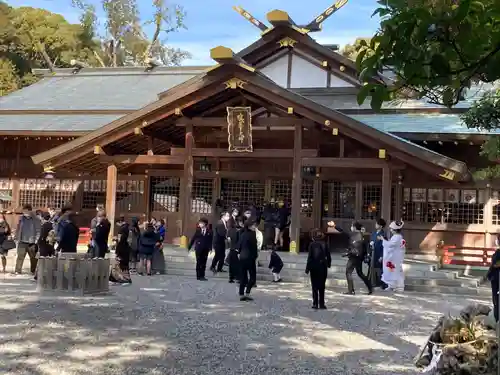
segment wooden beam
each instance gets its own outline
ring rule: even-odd
[[[274,10],[269,12],[268,12],[266,16],[267,20],[274,26],[287,25],[294,25],[293,21],[290,17],[287,12],[280,10]]]
[[[300,235],[301,190],[302,186],[302,159],[301,155],[302,147],[302,134],[303,132],[302,125],[296,125],[294,135],[293,164],[292,191],[291,225],[290,226],[290,252],[300,252],[300,246],[299,241]]]
[[[306,157],[302,159],[302,166],[324,167],[345,168],[365,168],[369,169],[374,168],[384,168],[388,163],[384,160],[372,158],[344,158],[322,157],[316,157],[312,158]]]
[[[218,46],[210,50],[210,54],[211,58],[220,64],[235,64],[251,72],[255,72],[255,69],[247,63],[240,57],[237,56],[230,48],[222,46]]]
[[[104,163],[123,164],[161,164],[180,165],[184,164],[184,156],[158,155],[114,155],[110,156],[106,155],[101,155],[99,158],[100,162]]]
[[[252,118],[252,127],[257,126],[271,127],[272,126],[292,126],[295,124],[300,122],[304,126],[310,126],[314,124],[314,122],[289,115],[286,117],[264,117]],[[177,126],[185,126],[188,124],[197,127],[227,127],[227,117],[196,117],[191,119],[187,118],[181,118],[175,122]]]
[[[116,164],[111,164],[107,166],[106,187],[106,205],[105,205],[107,217],[111,225],[111,228],[109,236],[109,240],[113,239],[114,234],[116,211],[116,204],[117,182],[118,171]]]
[[[380,213],[381,211],[381,217],[387,221],[391,221],[391,206],[392,202],[391,195],[392,191],[391,172],[389,165],[387,165],[382,168],[382,178],[381,207]]]
[[[192,148],[192,157],[202,157],[225,158],[264,158],[268,159],[279,158],[293,158],[294,152],[293,150],[283,149],[256,149],[252,152],[243,152],[245,153],[232,152],[222,149],[214,149]],[[316,158],[319,151],[310,149],[301,150],[301,156],[305,158]],[[186,149],[180,148],[171,148],[171,156],[176,157],[183,157],[187,154]]]

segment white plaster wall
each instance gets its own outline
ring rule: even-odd
[[[286,88],[287,86],[288,62],[288,55],[284,55],[277,60],[264,67],[259,70],[279,85]]]
[[[291,88],[312,88],[327,87],[327,74],[328,74],[325,70],[294,54],[292,58]]]
[[[340,78],[333,74],[330,74],[330,87],[334,88],[337,87],[354,87],[354,85]]]

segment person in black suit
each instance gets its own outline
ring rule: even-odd
[[[100,210],[97,215],[95,228],[91,229],[92,243],[90,254],[91,258],[104,258],[106,253],[108,252],[108,240],[110,232],[111,225],[108,219],[107,219],[105,211]]]
[[[206,267],[208,256],[212,248],[213,235],[211,231],[208,227],[208,220],[205,218],[201,218],[198,223],[198,227],[188,246],[188,253],[192,248],[194,244],[196,259],[196,274],[197,280],[206,281],[205,274]]]
[[[323,241],[323,232],[316,228],[312,233],[313,242],[309,244],[307,263],[305,273],[310,275],[312,289],[313,301],[312,309],[326,309],[324,297],[325,297],[325,288],[327,277],[327,269],[331,267],[331,257],[330,252]]]
[[[233,283],[239,279],[239,264],[238,251],[240,232],[243,227],[243,221],[240,217],[236,219],[236,225],[228,230],[230,241],[230,248],[228,256],[229,274],[229,283]]]
[[[256,282],[256,261],[258,256],[258,252],[256,232],[256,223],[251,219],[246,221],[244,227],[241,232],[239,240],[240,266],[240,276],[239,295],[241,301],[251,301],[250,293]]]
[[[75,223],[76,216],[74,212],[71,211],[66,214],[64,223],[60,231],[60,237],[58,250],[63,253],[77,253],[77,248],[79,236],[79,227]]]
[[[221,218],[215,227],[215,230],[213,234],[213,247],[215,254],[211,266],[211,270],[214,274],[218,272],[223,272],[223,268],[225,256],[226,243],[228,239],[228,222],[230,218],[230,214],[226,211],[221,214]]]

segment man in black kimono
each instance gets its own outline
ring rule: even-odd
[[[230,214],[226,211],[221,214],[221,218],[216,225],[213,235],[213,241],[214,257],[211,266],[211,270],[214,274],[218,272],[223,272],[223,267],[225,258],[225,254],[226,244],[228,240],[228,222],[230,218]]]
[[[198,227],[188,246],[188,251],[190,251],[194,244],[196,259],[196,274],[197,280],[206,281],[205,274],[207,259],[212,247],[213,236],[212,233],[208,227],[208,220],[204,218],[201,218],[198,223]]]

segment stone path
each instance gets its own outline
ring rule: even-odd
[[[449,312],[456,315],[462,306],[475,300],[461,298],[413,294],[400,295],[344,296],[334,290],[327,293],[328,311],[310,310],[309,289],[295,285],[268,285],[261,283],[253,293],[256,301],[243,303],[236,298],[236,285],[218,281],[198,282],[193,279],[164,276],[136,277],[132,286],[113,286],[109,296],[89,298],[38,296],[34,283],[22,276],[0,275],[0,373],[11,375],[127,374],[210,375],[224,374],[245,375],[367,374],[371,375],[416,374],[411,362],[438,317]]]

